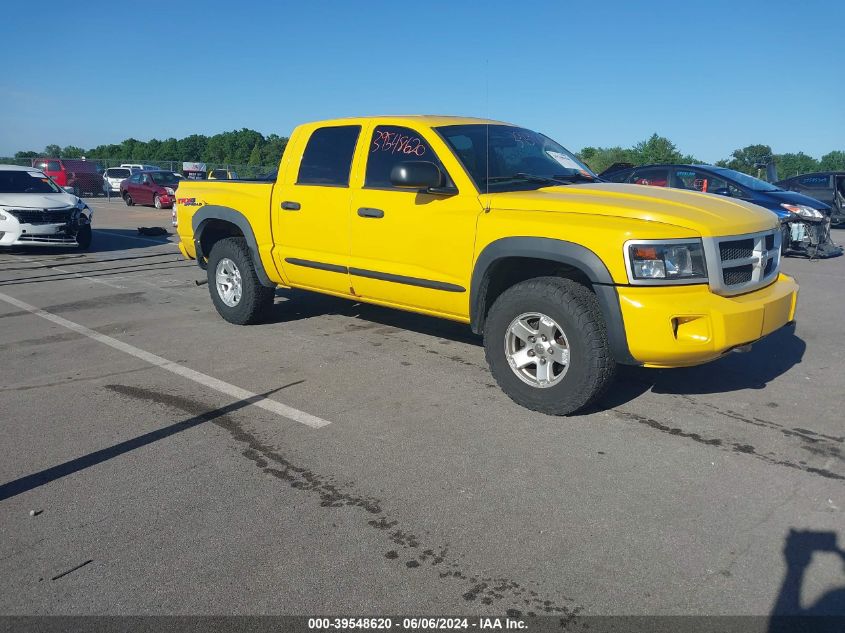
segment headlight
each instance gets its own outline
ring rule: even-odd
[[[629,278],[632,283],[664,283],[676,281],[691,283],[707,281],[706,264],[701,240],[691,240],[687,241],[649,242],[626,242],[626,256]]]
[[[782,203],[781,207],[794,214],[807,219],[821,219],[824,217],[821,212],[811,207],[804,205],[799,205],[786,203]]]
[[[165,189],[166,193],[172,196],[175,195],[175,191],[173,188],[169,187],[165,187]]]

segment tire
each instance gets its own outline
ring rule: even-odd
[[[782,239],[781,250],[781,256],[785,256],[788,250],[788,246],[791,239],[791,231],[789,225],[785,224],[781,228],[781,234]]]
[[[92,241],[92,229],[90,224],[80,226],[76,236],[77,242],[77,249],[84,251],[90,248]]]
[[[129,193],[128,192],[123,194],[123,198],[126,205],[132,207],[130,206],[134,206],[134,201]]]
[[[157,193],[154,197],[154,207],[159,210],[163,208],[158,194]]]
[[[605,322],[595,295],[587,288],[571,280],[558,277],[539,277],[516,284],[501,294],[490,309],[484,329],[485,354],[492,374],[503,391],[515,402],[529,409],[552,415],[569,415],[586,407],[597,400],[610,384],[615,374],[616,364],[610,352]],[[536,334],[558,332],[543,344],[537,336],[534,344],[521,340],[510,333],[513,325],[523,334],[532,331],[536,322]],[[519,359],[519,351],[533,357],[533,361],[520,356],[530,364],[521,370],[511,366],[508,349]],[[542,387],[537,380],[541,371],[560,372]],[[551,360],[563,358],[561,350],[568,352],[566,365]],[[513,343],[525,345],[517,352],[513,352]],[[550,341],[554,341],[556,350],[552,356]],[[528,324],[528,330],[520,329],[519,323]],[[543,322],[532,317],[546,317]],[[549,321],[555,325],[550,330]]]
[[[251,254],[243,237],[232,237],[220,240],[212,248],[207,265],[208,285],[212,301],[219,314],[230,323],[241,325],[253,324],[261,321],[273,303],[275,289],[262,285],[257,276]],[[240,293],[228,294],[223,290],[227,287],[237,286],[238,281],[240,285]],[[218,271],[224,277],[229,278],[229,284],[218,284]]]

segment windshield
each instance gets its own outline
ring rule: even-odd
[[[597,176],[570,152],[550,138],[530,130],[513,126],[503,125],[469,124],[438,127],[437,131],[451,148],[464,166],[480,191],[497,192],[532,189],[574,182],[596,180]]]
[[[172,172],[164,172],[161,171],[157,172],[151,172],[150,175],[155,183],[161,185],[167,185],[178,184],[179,180]]]
[[[34,171],[0,171],[0,193],[7,194],[19,194],[34,193],[38,194],[51,193],[61,193],[62,191],[55,183],[42,172]]]
[[[106,176],[110,178],[127,178],[131,175],[131,171],[126,168],[111,168],[106,171]]]
[[[781,191],[781,189],[767,182],[740,172],[734,170],[723,168],[714,168],[713,171],[733,180],[745,188],[755,191]]]

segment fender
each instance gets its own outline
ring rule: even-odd
[[[257,276],[262,285],[276,289],[277,284],[271,281],[265,270],[259,254],[257,243],[251,225],[247,219],[241,212],[229,207],[214,205],[204,205],[192,216],[192,225],[198,265],[205,269],[204,259],[206,255],[202,250],[201,243],[202,234],[211,220],[219,220],[231,223],[239,228],[245,238],[251,253]]]
[[[509,237],[494,241],[484,248],[476,261],[473,271],[470,290],[470,322],[472,331],[478,334],[482,333],[487,309],[485,299],[489,269],[498,260],[509,257],[522,257],[547,260],[561,263],[576,269],[585,275],[590,282],[598,300],[606,325],[610,350],[615,360],[621,364],[640,365],[630,354],[615,283],[603,261],[592,251],[578,244],[562,240],[536,237]]]

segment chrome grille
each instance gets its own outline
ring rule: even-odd
[[[780,261],[780,231],[770,230],[752,234],[711,238],[707,238],[703,240],[710,284],[714,292],[725,295],[734,295],[752,291],[769,284],[777,277]]]
[[[56,224],[69,222],[74,208],[66,208],[64,209],[9,209],[7,212],[16,218],[22,224]]]
[[[751,257],[753,253],[754,243],[753,239],[744,239],[731,241],[721,242],[719,246],[720,250],[720,256],[722,261],[740,259]]]

